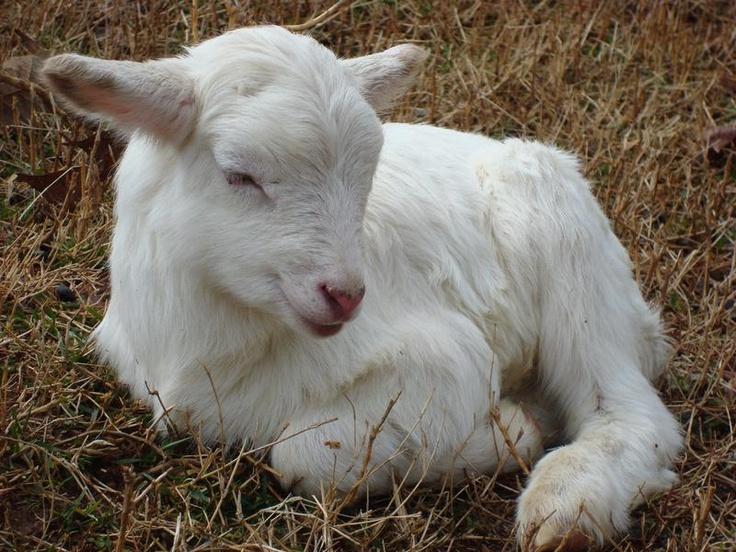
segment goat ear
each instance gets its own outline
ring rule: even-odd
[[[73,54],[66,54],[49,58],[44,65],[42,73],[45,80],[52,90],[76,110],[84,114],[111,120],[115,126],[127,131],[140,129],[166,140],[181,141],[191,132],[196,116],[196,107],[193,83],[179,68],[176,59],[167,59],[142,62],[100,60]]]
[[[428,54],[426,50],[414,45],[406,44],[393,47],[382,52],[361,57],[343,60],[342,62],[354,76],[357,80],[361,91],[366,100],[379,112],[389,109],[394,101],[409,89]]]

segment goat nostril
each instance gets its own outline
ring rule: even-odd
[[[335,306],[340,312],[341,318],[347,318],[355,311],[362,301],[365,294],[365,287],[362,287],[354,292],[347,292],[336,288],[328,284],[321,284],[321,288],[325,297],[330,304]]]

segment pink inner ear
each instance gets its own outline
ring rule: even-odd
[[[114,125],[128,131],[139,129],[167,140],[179,140],[190,133],[195,113],[193,92],[187,79],[178,76],[165,68],[151,63],[141,64],[130,62],[99,62],[96,67],[83,66],[80,77],[75,78],[66,74],[50,75],[51,82],[56,81],[55,89],[65,96],[78,108],[90,114],[96,114],[112,121]]]
[[[77,95],[76,99],[80,106],[91,112],[106,115],[120,122],[133,123],[136,117],[131,114],[135,111],[135,102],[125,98],[122,94],[112,92],[104,86],[93,86],[81,81],[77,86]],[[142,106],[138,105],[139,111]]]
[[[171,103],[167,104],[166,99],[158,100],[150,96],[146,98],[144,94],[137,95],[126,91],[120,91],[114,92],[103,87],[80,83],[78,90],[80,99],[84,99],[86,110],[106,115],[122,126],[128,128],[142,129],[161,137],[173,138],[187,122],[188,112],[193,104],[193,99],[189,97],[182,97],[175,108]]]

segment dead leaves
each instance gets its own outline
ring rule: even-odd
[[[8,59],[2,65],[2,76],[0,82],[0,121],[4,124],[17,124],[21,121],[29,120],[31,117],[37,83],[35,80],[44,60],[37,55],[26,55]],[[39,101],[46,102],[43,94],[39,97]]]
[[[48,203],[61,207],[62,212],[74,209],[82,197],[82,183],[87,173],[87,166],[76,164],[64,168],[36,175],[23,173],[18,173],[16,180],[30,186]],[[108,131],[102,130],[81,140],[64,142],[64,145],[86,152],[96,169],[98,184],[104,187],[109,180],[115,166],[116,161],[122,152],[122,144]],[[99,190],[94,196],[98,198],[103,190]]]
[[[20,31],[16,31],[16,38],[29,54],[6,58],[0,70],[0,121],[6,137],[22,140],[31,133],[39,129],[46,131],[42,139],[48,146],[53,140],[56,144],[53,158],[30,162],[30,166],[48,166],[48,161],[53,161],[53,167],[35,173],[19,172],[15,175],[15,181],[27,184],[36,191],[45,203],[58,207],[62,212],[74,210],[83,195],[83,182],[99,187],[106,185],[124,146],[123,142],[106,130],[94,129],[82,139],[76,137],[85,123],[74,115],[67,112],[53,100],[53,96],[40,77],[41,67],[49,54],[35,39]],[[99,189],[92,196],[100,198],[103,190]],[[73,138],[66,133],[71,131]]]
[[[81,186],[79,182],[80,166],[73,166],[67,168],[39,175],[25,174],[21,173],[17,175],[17,181],[25,183],[32,187],[45,201],[71,209],[77,204],[81,196]]]
[[[48,107],[49,93],[40,85],[38,76],[44,61],[48,55],[46,51],[42,49],[36,40],[21,32],[16,32],[16,35],[29,54],[6,59],[2,64],[2,70],[0,74],[0,123],[5,124],[17,124],[21,121],[26,121],[31,118],[35,96]]]
[[[83,139],[69,142],[68,145],[78,148],[89,153],[96,165],[99,178],[104,181],[108,181],[115,167],[115,163],[122,153],[124,146],[120,137],[107,130],[101,130],[96,134],[91,134]]]

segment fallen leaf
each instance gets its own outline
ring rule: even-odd
[[[7,59],[2,63],[2,68],[5,73],[9,74],[25,81],[31,82],[35,84],[40,84],[40,70],[46,57],[41,55],[33,54],[16,56]]]
[[[719,153],[726,147],[733,144],[736,140],[736,123],[730,123],[732,124],[718,126],[707,129],[704,133],[704,137],[706,141],[709,150]]]
[[[32,54],[41,55],[39,56],[48,57],[49,54],[47,50],[41,46],[37,39],[32,37],[26,33],[18,29],[14,31],[22,46]]]
[[[85,139],[68,142],[68,145],[74,146],[80,148],[88,154],[92,155],[97,167],[100,180],[106,181],[115,167],[117,161],[124,150],[125,145],[123,140],[109,130],[103,130],[96,134],[91,134]]]
[[[726,155],[726,151],[736,145],[736,123],[730,123],[732,124],[716,126],[705,130],[703,136],[706,143],[706,147],[705,154],[709,163],[715,166],[721,166],[725,163]]]
[[[73,166],[68,168],[40,175],[20,174],[17,175],[17,180],[26,183],[37,191],[43,199],[50,203],[65,206],[71,210],[75,207],[81,197],[80,167]]]
[[[7,125],[14,124],[21,121],[30,119],[32,111],[32,103],[30,99],[30,92],[16,88],[3,82],[0,82],[0,123]]]
[[[33,89],[34,85],[44,90],[45,86],[39,81],[40,70],[47,55],[31,54],[29,55],[17,56],[6,59],[2,65],[2,81],[0,81],[0,120],[5,124],[13,124],[20,120],[29,120],[36,101],[36,106],[41,105],[47,110],[46,99],[43,94],[34,94]]]

